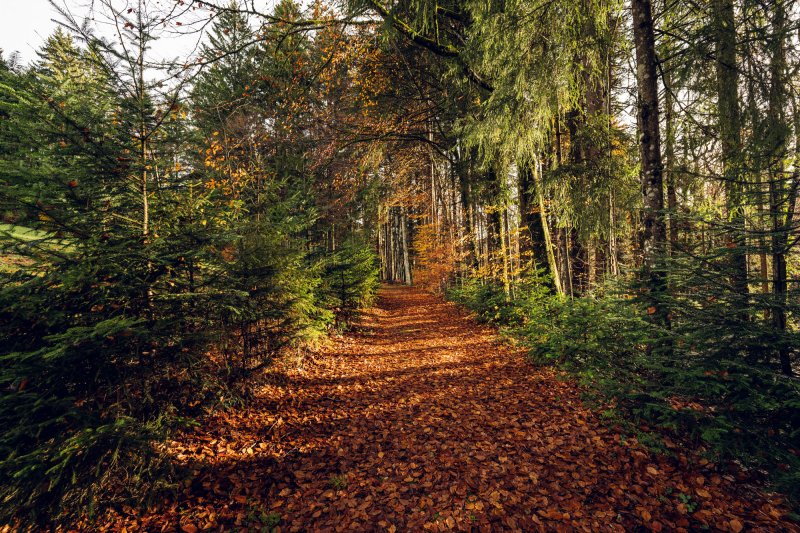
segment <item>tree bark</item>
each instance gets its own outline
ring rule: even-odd
[[[730,226],[729,253],[730,282],[733,289],[741,300],[738,304],[746,307],[748,303],[748,287],[745,222],[743,208],[742,180],[740,160],[741,144],[741,121],[738,92],[738,70],[736,54],[736,30],[733,0],[712,0],[712,20],[715,37],[715,45],[718,104],[718,123],[722,154],[723,177],[726,194],[726,204]]]
[[[666,287],[666,275],[663,263],[664,248],[666,240],[666,227],[664,215],[663,169],[661,155],[655,45],[651,0],[632,0],[633,31],[636,51],[636,62],[637,86],[639,99],[638,116],[640,131],[639,140],[641,155],[641,189],[644,203],[642,244],[643,254],[643,282],[648,291],[654,319],[663,324],[668,324],[668,313],[662,297]]]
[[[786,259],[788,239],[793,220],[793,212],[797,191],[797,180],[796,171],[788,192],[786,190],[784,161],[786,156],[789,133],[784,111],[786,102],[785,87],[786,54],[785,49],[786,15],[782,2],[778,1],[774,4],[772,16],[772,37],[770,45],[771,51],[768,121],[769,131],[767,140],[770,160],[769,199],[772,231],[771,242],[773,295],[772,316],[773,327],[779,337],[783,337],[787,327],[786,305],[788,288]],[[793,375],[790,354],[790,348],[783,338],[780,338],[778,344],[778,357],[781,370],[786,375]]]
[[[543,269],[546,274],[551,274],[547,251],[547,243],[543,218],[541,213],[539,184],[534,176],[535,170],[530,164],[520,165],[518,171],[519,201],[522,223],[528,230],[524,232],[523,251],[529,253],[535,268]]]
[[[666,135],[664,155],[667,196],[667,207],[669,214],[669,250],[671,256],[675,253],[678,241],[678,229],[676,183],[675,146],[675,128],[673,119],[674,107],[671,78],[670,73],[664,73],[663,80],[665,88],[664,106],[665,114],[665,131]]]
[[[399,219],[401,240],[403,267],[403,282],[408,285],[411,285],[413,281],[412,276],[412,271],[410,259],[408,229],[408,218],[406,215],[404,207],[400,207]]]

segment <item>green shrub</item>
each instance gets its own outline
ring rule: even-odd
[[[624,296],[615,288],[605,288],[603,297],[564,298],[553,294],[546,284],[536,282],[514,288],[514,299],[507,298],[500,285],[469,279],[462,286],[449,291],[450,298],[476,313],[479,320],[499,325],[505,333],[527,348],[534,363],[555,365],[572,373],[595,398],[612,402],[620,416],[635,428],[640,423],[690,440],[720,460],[740,460],[749,465],[769,470],[778,486],[793,498],[800,497],[797,472],[800,467],[800,382],[782,375],[762,356],[764,346],[770,346],[772,330],[757,320],[736,320],[723,296],[708,297],[695,288],[670,301],[672,323],[668,331],[652,322],[644,303]]]
[[[320,297],[325,307],[334,311],[337,327],[345,326],[357,316],[359,310],[372,304],[379,286],[379,263],[373,248],[368,242],[354,238],[346,239],[336,251],[326,254],[323,259],[324,271]]]

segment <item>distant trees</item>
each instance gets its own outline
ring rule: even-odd
[[[778,204],[794,212],[798,197],[791,183],[794,156],[784,147],[795,133],[786,117],[792,105],[787,98],[790,68],[785,39],[790,17],[783,1],[767,9],[748,2],[719,1],[703,9],[680,5],[665,7],[647,2],[595,2],[577,5],[569,2],[509,2],[499,5],[476,2],[369,2],[351,2],[354,12],[373,12],[387,21],[387,31],[406,47],[392,52],[414,67],[397,75],[427,81],[435,71],[448,76],[420,92],[415,106],[427,110],[416,122],[419,140],[434,146],[425,165],[419,164],[408,185],[430,206],[419,223],[447,219],[451,210],[456,243],[451,282],[470,275],[501,284],[509,294],[524,271],[534,267],[551,278],[555,290],[575,297],[601,290],[603,283],[638,269],[650,310],[666,326],[672,314],[666,289],[671,276],[682,294],[687,276],[724,299],[729,309],[719,317],[725,328],[749,330],[756,313],[774,318],[757,323],[781,337],[784,304],[768,309],[784,296],[750,298],[755,284],[762,284],[762,293],[783,292],[783,283],[753,273],[770,269],[782,280],[784,246],[781,235],[798,224],[774,213]],[[740,340],[742,353],[763,352],[764,339],[755,333]],[[771,352],[784,373],[794,373],[784,351]],[[713,289],[697,276],[710,267],[721,285]],[[631,100],[621,81],[629,74],[636,78],[636,98]],[[625,24],[630,24],[636,50],[625,50]],[[439,180],[424,177],[429,168],[455,179]],[[447,243],[451,230],[442,228],[434,239]],[[631,115],[638,115],[635,129],[624,123]],[[628,57],[634,62],[634,71],[626,72]],[[662,14],[665,28],[654,26]],[[762,219],[772,211],[771,223]],[[416,222],[407,229],[414,235]]]
[[[682,429],[724,456],[742,457],[770,468],[787,490],[797,492],[796,477],[784,474],[778,464],[797,464],[789,443],[797,435],[799,294],[796,245],[798,196],[796,139],[800,138],[794,92],[799,58],[790,37],[797,26],[797,8],[790,2],[715,1],[706,5],[641,1],[558,2],[382,1],[350,2],[356,13],[374,13],[386,21],[385,30],[398,44],[394,51],[414,66],[403,77],[438,81],[420,97],[429,114],[417,123],[426,146],[436,146],[405,182],[407,196],[420,199],[411,204],[412,261],[419,271],[415,278],[434,288],[445,287],[484,319],[514,328],[536,356],[575,369],[605,393],[615,395],[627,412],[673,430]],[[675,407],[677,398],[691,398],[704,407],[698,412]],[[432,181],[425,174],[433,167],[450,180]],[[453,212],[452,227],[430,226]],[[546,297],[548,291],[572,298]]]

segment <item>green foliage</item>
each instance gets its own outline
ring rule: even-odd
[[[507,334],[529,349],[534,364],[552,364],[568,371],[599,398],[611,399],[622,417],[635,424],[641,422],[688,439],[722,460],[736,459],[771,471],[777,486],[796,499],[799,495],[797,441],[800,436],[800,384],[795,380],[781,375],[763,359],[763,350],[774,331],[756,320],[736,320],[731,302],[712,301],[701,307],[695,298],[686,297],[672,301],[672,330],[665,332],[649,319],[648,310],[635,298],[627,298],[610,288],[606,297],[569,299],[553,295],[540,285],[517,290],[515,299],[507,301],[501,286],[469,279],[462,288],[451,290],[450,297],[475,312],[480,320],[501,326]],[[691,295],[702,294],[699,285],[695,285]],[[647,349],[660,344],[661,349]]]
[[[347,488],[348,483],[346,475],[332,475],[329,481],[329,485],[334,489],[337,490],[343,490]]]
[[[449,298],[471,310],[475,313],[480,321],[504,327],[518,327],[528,323],[533,319],[528,313],[532,310],[560,301],[559,297],[553,294],[549,281],[540,272],[536,271],[525,276],[523,280],[516,283],[514,287],[514,298],[509,298],[505,293],[503,286],[498,283],[477,278],[466,278],[457,285],[448,290],[447,294]]]
[[[372,304],[379,285],[379,263],[373,248],[369,243],[355,238],[351,238],[343,243],[338,249],[325,258],[324,274],[322,292],[322,300],[327,308],[334,310],[337,325],[347,324],[355,318],[359,310]]]
[[[254,501],[248,501],[248,510],[244,521],[248,528],[252,528],[257,531],[268,533],[275,530],[282,520],[280,513],[273,511],[267,511],[261,507]]]
[[[692,513],[698,508],[698,504],[691,496],[684,493],[679,493],[677,496],[679,501],[685,505],[688,512]]]
[[[183,421],[174,405],[190,395],[187,378],[175,370],[193,368],[185,350],[195,344],[186,337],[193,324],[185,302],[171,300],[174,256],[163,249],[163,243],[182,228],[166,225],[164,234],[146,240],[135,217],[141,206],[136,188],[130,188],[129,146],[123,124],[108,120],[122,104],[98,68],[93,51],[81,51],[59,32],[46,44],[40,68],[23,74],[6,73],[0,85],[0,107],[14,119],[3,122],[0,170],[2,209],[11,225],[0,237],[3,254],[9,260],[0,280],[1,336],[0,407],[0,474],[7,481],[0,491],[0,520],[17,517],[48,521],[83,508],[91,509],[166,485],[169,478],[162,476],[164,464],[152,442]]]
[[[41,524],[57,524],[120,502],[140,502],[171,486],[176,475],[161,443],[175,430],[214,405],[275,358],[325,334],[335,322],[342,327],[373,299],[377,284],[377,265],[367,235],[355,234],[331,251],[313,241],[317,219],[309,151],[303,114],[269,113],[284,84],[295,83],[291,67],[265,60],[255,69],[272,76],[242,108],[241,83],[252,76],[257,54],[228,58],[200,77],[188,103],[157,90],[158,86],[120,83],[135,77],[141,66],[129,64],[95,42],[82,49],[61,31],[48,40],[37,66],[20,72],[0,68],[0,254],[0,479],[0,524],[15,519]],[[249,35],[240,17],[221,17],[207,52],[226,53]],[[313,43],[297,37],[292,53]],[[266,515],[265,527],[275,528],[279,517]]]

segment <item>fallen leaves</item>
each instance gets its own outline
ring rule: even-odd
[[[793,530],[778,502],[751,497],[737,498],[737,479],[720,472],[708,460],[688,459],[684,449],[675,461],[649,453],[632,438],[622,438],[582,405],[578,388],[551,370],[528,366],[523,353],[498,343],[493,330],[470,323],[455,307],[414,289],[384,288],[380,307],[371,311],[359,331],[336,339],[311,365],[287,370],[279,379],[266,378],[256,400],[250,407],[215,413],[199,428],[174,442],[175,459],[198,470],[179,497],[140,517],[133,511],[110,517],[106,530],[174,530],[177,523],[182,531],[279,528],[282,533],[308,530],[449,531],[623,530],[686,531],[707,527],[737,533],[744,529]]]

